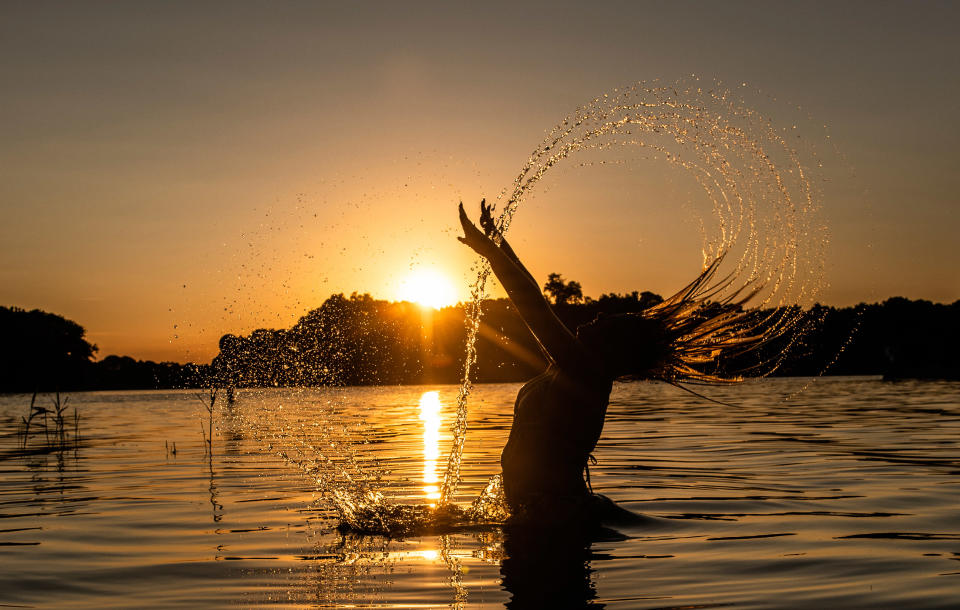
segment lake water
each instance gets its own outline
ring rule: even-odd
[[[498,527],[400,539],[340,535],[325,489],[346,478],[381,476],[378,485],[397,502],[431,503],[444,468],[457,387],[450,386],[240,391],[233,407],[217,403],[212,457],[204,452],[205,409],[193,392],[111,392],[71,394],[69,404],[80,412],[80,445],[57,451],[31,451],[38,437],[19,450],[18,421],[29,412],[29,395],[0,396],[0,607],[261,607],[266,606],[392,608],[606,607],[611,608],[960,608],[960,384],[931,382],[886,383],[873,378],[824,378],[812,380],[767,380],[709,392],[736,407],[706,402],[662,384],[643,383],[616,385],[596,467],[591,467],[593,488],[632,510],[660,518],[654,527],[626,529],[586,544],[561,530],[540,541]],[[518,384],[479,385],[473,393],[458,502],[468,503],[497,471]],[[789,403],[781,399],[809,383],[809,388]]]

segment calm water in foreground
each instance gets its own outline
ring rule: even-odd
[[[616,386],[596,466],[591,468],[593,488],[635,511],[663,518],[654,528],[626,529],[585,546],[560,530],[549,540],[529,541],[496,528],[393,540],[338,535],[334,513],[322,492],[344,477],[380,475],[389,496],[408,503],[430,503],[443,470],[456,391],[453,386],[241,391],[233,408],[217,403],[212,457],[205,455],[201,423],[207,412],[192,392],[128,392],[72,394],[80,415],[80,447],[44,453],[18,452],[17,423],[28,411],[29,395],[0,396],[0,607],[191,607],[283,605],[313,607],[529,607],[538,592],[549,587],[570,607],[647,608],[960,608],[960,383],[888,383],[866,378],[822,378],[789,403],[781,399],[810,380],[770,380],[711,392],[736,407],[711,404],[664,385],[641,383]],[[473,394],[459,501],[468,503],[496,471],[518,385],[482,385]]]

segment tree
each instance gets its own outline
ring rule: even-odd
[[[552,273],[548,275],[548,280],[543,287],[543,292],[552,298],[552,302],[556,305],[562,305],[577,304],[583,301],[582,289],[580,283],[576,281],[565,282],[560,274],[556,273]]]
[[[65,390],[78,388],[82,386],[97,347],[84,339],[85,331],[82,326],[61,316],[37,310],[28,311],[18,308],[0,307],[0,334],[3,338],[4,349],[0,355],[0,391]]]

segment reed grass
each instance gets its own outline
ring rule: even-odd
[[[198,393],[197,397],[204,406],[208,414],[207,427],[205,430],[201,420],[201,430],[204,438],[205,454],[212,455],[213,423],[213,416],[218,390],[215,386],[210,386],[205,393]]]
[[[47,453],[79,448],[80,439],[79,413],[75,406],[71,418],[68,411],[69,397],[62,396],[58,390],[50,400],[50,407],[37,403],[37,391],[32,394],[27,416],[21,416],[21,424],[19,432],[21,451],[27,453]],[[68,426],[72,418],[72,435]],[[42,443],[35,442],[38,437],[42,437]]]

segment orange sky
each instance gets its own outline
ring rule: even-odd
[[[896,295],[950,302],[960,297],[956,235],[960,232],[957,165],[960,44],[953,29],[960,12],[954,3],[600,2],[451,6],[447,3],[366,3],[360,8],[314,3],[40,3],[5,4],[0,10],[0,127],[0,206],[0,304],[53,311],[83,324],[102,357],[115,352],[150,359],[209,360],[222,333],[289,325],[332,293],[359,291],[392,300],[409,271],[426,267],[450,275],[466,298],[473,256],[456,241],[456,202],[495,196],[508,186],[546,131],[578,105],[617,86],[658,78],[673,80],[694,73],[705,79],[751,84],[759,111],[775,117],[796,106],[830,130],[805,133],[824,151],[839,150],[825,170],[824,215],[832,230],[824,302],[844,305]],[[587,295],[643,289],[671,293],[700,269],[699,235],[680,209],[690,187],[652,166],[623,183],[560,168],[517,214],[510,239],[538,278],[554,271],[581,282]]]

